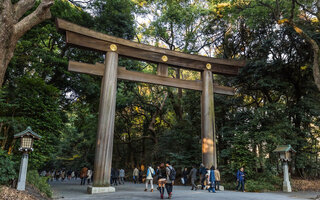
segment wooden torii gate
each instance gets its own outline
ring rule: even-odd
[[[202,142],[202,160],[206,168],[217,165],[216,150],[215,145],[214,98],[213,93],[229,95],[234,95],[234,88],[217,85],[213,83],[213,73],[234,76],[238,74],[239,68],[245,66],[245,61],[224,59],[218,59],[207,57],[187,54],[162,48],[155,47],[111,36],[88,29],[61,19],[56,19],[57,29],[64,31],[66,35],[66,41],[68,44],[101,52],[106,53],[105,63],[88,64],[79,62],[69,61],[69,70],[71,71],[96,75],[103,76],[101,89],[101,93],[99,111],[99,118],[94,165],[94,176],[93,187],[88,188],[88,193],[108,192],[116,191],[110,187],[110,175],[112,159],[116,99],[117,79],[148,83],[187,89],[202,91],[201,104],[201,113],[202,128],[201,132]],[[146,74],[139,72],[129,71],[122,67],[118,67],[118,55],[135,59],[154,63],[158,64],[157,75]],[[196,81],[184,80],[168,77],[168,66],[198,71],[202,72],[202,80]]]

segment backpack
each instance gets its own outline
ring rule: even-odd
[[[154,169],[152,167],[153,174],[152,172],[152,177],[155,177],[156,174]]]
[[[175,180],[176,176],[176,172],[174,168],[171,166],[168,168],[170,169],[170,173],[169,178],[171,181]]]

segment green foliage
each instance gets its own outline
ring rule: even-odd
[[[269,174],[268,175],[264,174],[261,174],[257,173],[254,178],[255,179],[249,179],[245,181],[245,191],[250,192],[260,192],[277,191],[281,190],[282,186],[282,179],[277,176]],[[237,186],[237,183],[234,179],[234,182],[223,182],[225,189],[230,190],[235,190]]]
[[[0,149],[0,174],[2,174],[0,177],[0,185],[8,185],[12,184],[12,181],[17,178],[17,174],[15,168],[15,162],[11,160],[11,158],[12,157],[8,156],[7,152]]]
[[[133,3],[129,0],[115,0],[111,1],[105,0],[95,0],[92,4],[94,10],[95,16],[94,20],[96,24],[96,29],[105,33],[119,37],[127,39],[132,39],[135,32],[133,24],[134,24],[134,17],[132,12],[133,10]]]
[[[201,153],[201,138],[199,137],[199,133],[197,128],[192,126],[191,122],[184,120],[178,123],[168,131],[164,132],[161,136],[158,144],[154,149],[158,149],[157,154],[157,159],[164,161],[168,160],[178,169],[185,167],[189,167],[193,164],[198,165],[201,163],[201,156],[199,156]]]
[[[47,197],[51,198],[52,196],[52,191],[50,185],[48,183],[48,177],[40,177],[39,172],[38,174],[37,170],[29,170],[27,173],[27,181],[30,185],[31,184],[37,188],[43,193],[47,195]]]

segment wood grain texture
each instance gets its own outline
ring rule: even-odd
[[[67,43],[74,45],[99,51],[110,51],[110,44],[115,44],[119,47],[117,51],[120,55],[140,60],[158,63],[162,63],[178,67],[202,71],[206,69],[205,67],[207,63],[211,63],[212,67],[211,71],[215,73],[229,75],[238,75],[238,68],[245,66],[246,62],[242,60],[220,59],[196,55],[186,54],[181,52],[168,50],[163,48],[155,47],[119,38],[111,36],[88,29],[61,19],[57,19],[56,23],[58,29],[66,31],[67,37]],[[168,57],[168,61],[164,62],[161,58],[164,54]]]
[[[159,63],[157,67],[157,75],[160,76],[168,77],[168,65],[160,63]]]
[[[213,79],[212,72],[208,71],[204,71],[202,74],[203,87],[201,99],[201,103],[202,115],[201,114],[202,120],[201,119],[202,125],[202,161],[206,168],[210,168],[212,165],[216,166],[216,154],[214,132],[214,107],[213,84]]]
[[[110,177],[112,160],[114,129],[115,112],[116,102],[117,78],[118,58],[118,54],[114,52],[108,52],[106,56],[106,61],[103,76],[101,90],[100,102],[99,109],[99,117],[95,156],[94,165],[94,173],[93,186],[99,187],[103,187],[110,186]]]
[[[163,85],[167,86],[180,88],[187,89],[202,91],[202,81],[194,81],[177,79],[150,74],[146,74],[141,72],[129,71],[122,67],[118,67],[118,75],[117,75],[119,79],[147,83],[159,85]],[[81,63],[82,62],[69,61],[69,65],[68,69],[71,71],[89,74],[103,76],[104,69],[104,65],[100,63],[93,64]],[[215,93],[227,95],[234,95],[234,88],[224,86],[214,85],[213,90]]]

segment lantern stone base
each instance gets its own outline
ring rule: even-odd
[[[289,181],[283,181],[283,192],[292,192],[291,186]]]
[[[87,191],[89,194],[105,193],[114,192],[115,192],[115,188],[113,187],[100,187],[88,186]]]

